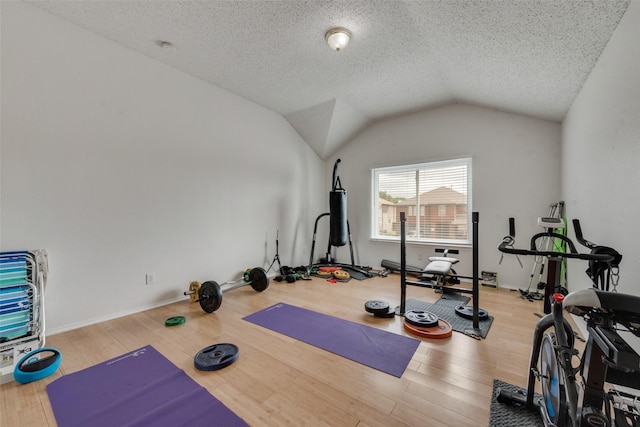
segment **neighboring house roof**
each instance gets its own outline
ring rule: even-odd
[[[466,204],[467,198],[465,194],[456,191],[448,187],[442,186],[433,190],[420,194],[420,204],[423,205],[457,204]],[[405,205],[416,205],[416,199],[414,196],[413,198],[407,199],[397,203],[398,206]]]
[[[377,203],[381,206],[382,205],[395,205],[394,203],[385,199],[379,198],[379,202]]]

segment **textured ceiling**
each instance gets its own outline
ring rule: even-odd
[[[577,95],[628,6],[629,0],[554,0],[310,1],[293,0],[289,1],[95,1],[28,1],[33,4],[69,21],[282,114],[322,158],[326,158],[371,121],[452,102],[470,103],[560,122]],[[324,42],[324,32],[335,26],[344,26],[354,34],[350,45],[341,52],[332,51]],[[175,46],[174,50],[160,48],[158,40],[170,41]]]

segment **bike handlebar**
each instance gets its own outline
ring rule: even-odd
[[[515,241],[515,218],[509,218],[509,235],[504,237],[502,241],[498,246],[499,251],[515,255],[555,257],[578,259],[590,261],[599,261],[608,262],[614,259],[614,255],[604,254],[578,253],[573,242],[566,236],[550,231],[536,234],[531,238],[530,245],[530,249],[523,249],[513,248],[512,246]],[[544,237],[557,238],[567,243],[569,250],[568,252],[547,251],[541,251],[537,249],[537,241]],[[576,234],[580,243],[588,247],[589,242],[583,239],[578,219],[574,219],[573,222],[576,229]]]
[[[584,246],[590,249],[594,249],[597,245],[594,243],[587,240],[583,237],[582,231],[580,223],[578,219],[573,219],[573,221],[574,229],[577,241]]]

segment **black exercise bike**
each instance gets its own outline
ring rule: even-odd
[[[528,409],[539,411],[545,426],[598,427],[640,427],[640,357],[621,335],[630,333],[640,338],[640,297],[602,290],[595,287],[577,291],[565,296],[559,292],[552,295],[552,311],[539,320],[534,331],[526,394],[502,390],[498,391],[497,402],[523,405]],[[570,258],[605,264],[616,262],[615,255],[610,253],[579,253],[570,239],[554,232],[550,229],[531,238],[530,249],[517,249],[513,247],[515,240],[515,222],[510,217],[510,232],[497,247],[501,252],[511,254],[541,256],[557,259]],[[586,344],[581,356],[574,346],[576,335],[563,313],[564,309],[585,319],[588,333]],[[537,250],[537,241],[544,236],[566,241],[568,251],[564,253]],[[536,380],[540,381],[541,395],[535,393]],[[579,222],[574,219],[574,224],[579,231]],[[605,391],[605,382],[612,388]]]

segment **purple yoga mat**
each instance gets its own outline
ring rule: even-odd
[[[283,303],[279,303],[244,318],[244,320],[299,340],[309,344],[397,377],[401,377],[421,341],[415,339],[301,308]]]
[[[88,427],[141,426],[165,427],[188,426],[249,426],[244,421],[150,345],[78,372],[66,375],[47,385],[47,390],[54,414],[59,427],[76,426]]]

